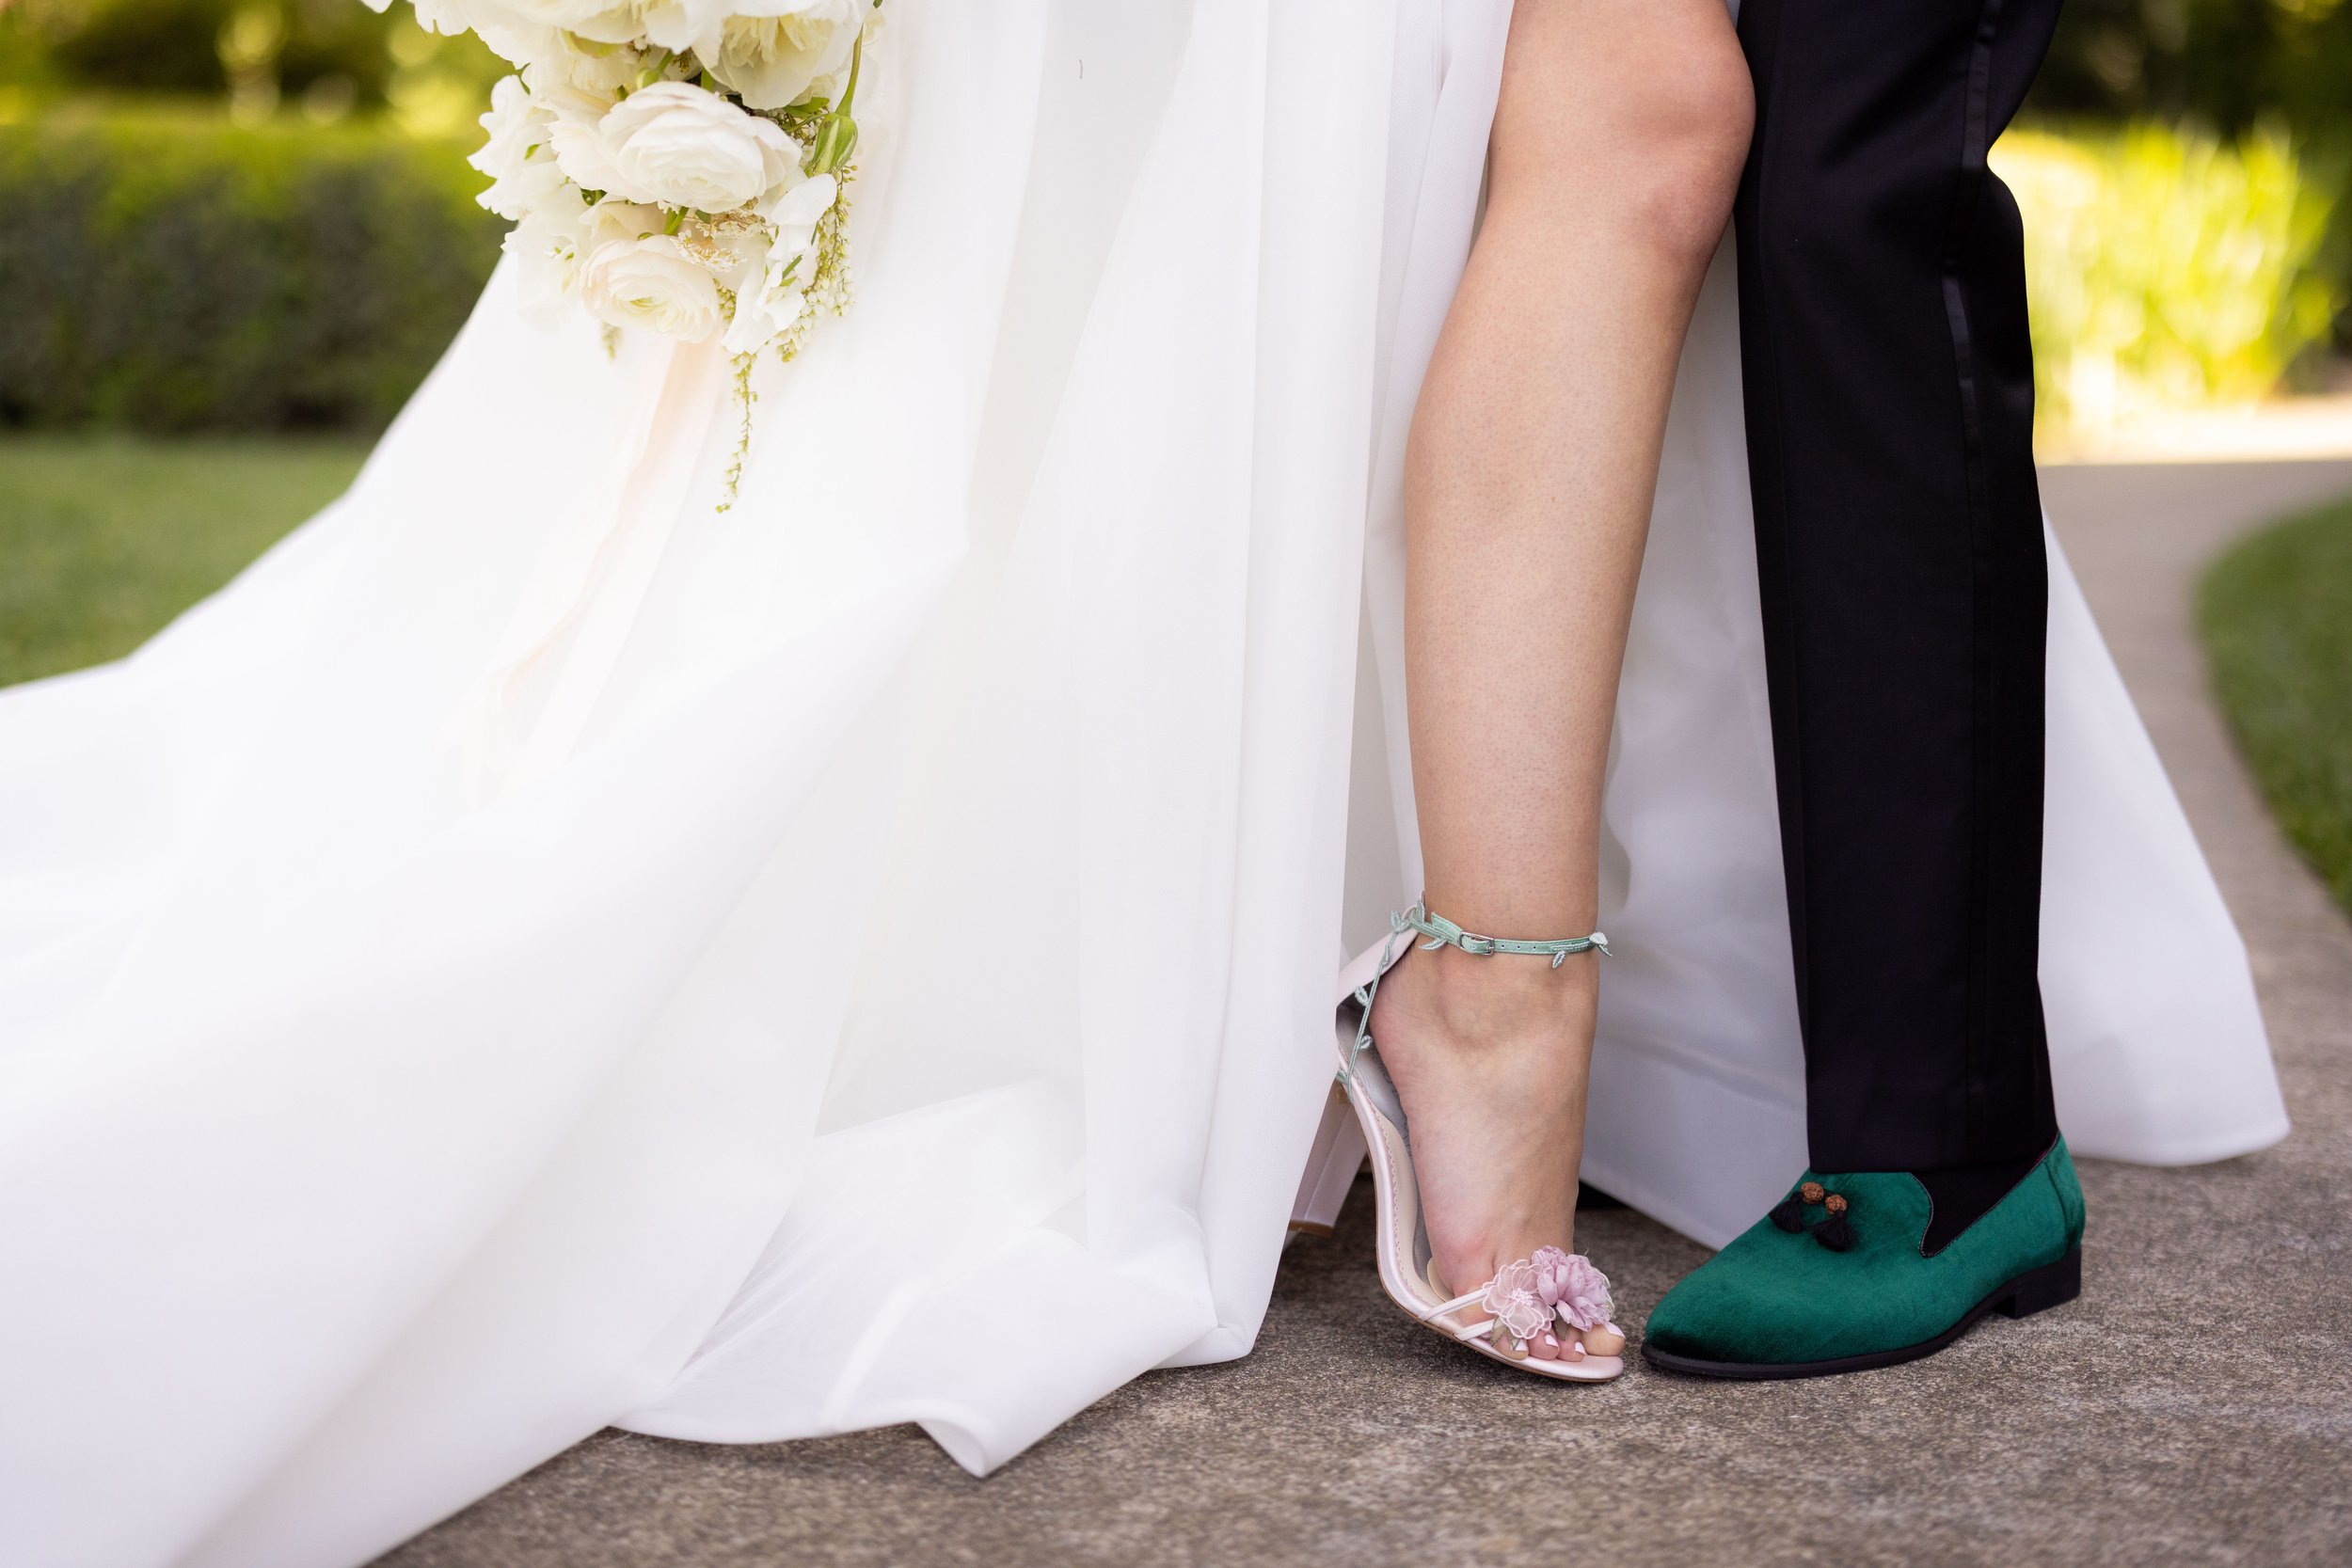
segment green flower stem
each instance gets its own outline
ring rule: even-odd
[[[850,73],[838,103],[819,120],[812,150],[808,171],[813,177],[832,173],[846,164],[855,150],[859,133],[851,112],[862,69],[864,34],[862,28],[853,47]]]

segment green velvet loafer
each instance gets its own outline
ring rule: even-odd
[[[1642,1354],[1651,1365],[1669,1371],[1721,1378],[1785,1379],[1867,1370],[1916,1359],[1944,1348],[1988,1312],[2022,1317],[2064,1303],[2079,1294],[2084,1203],[2074,1170],[2062,1139],[1988,1211],[1932,1255],[1924,1250],[1934,1205],[1920,1180],[1905,1172],[1807,1174],[1778,1208],[1672,1289],[1648,1318]]]

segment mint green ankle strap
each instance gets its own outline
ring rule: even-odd
[[[1400,933],[1410,928],[1433,939],[1422,946],[1424,952],[1448,944],[1478,957],[1506,954],[1550,957],[1553,969],[1559,967],[1568,956],[1595,950],[1609,954],[1606,933],[1596,931],[1591,936],[1546,941],[1527,941],[1495,938],[1469,932],[1454,922],[1427,911],[1425,897],[1408,910],[1392,915],[1392,929]]]
[[[1372,1046],[1371,1017],[1380,983],[1401,955],[1396,939],[1410,930],[1433,939],[1421,946],[1425,951],[1450,944],[1474,955],[1518,954],[1551,957],[1551,968],[1558,969],[1568,956],[1592,950],[1609,954],[1606,934],[1597,931],[1587,937],[1536,942],[1492,938],[1465,931],[1457,924],[1428,912],[1425,896],[1406,911],[1391,912],[1391,936],[1381,949],[1377,966],[1370,980],[1352,993],[1359,1011],[1356,1037],[1337,1072],[1342,1085],[1353,1082],[1357,1060]]]

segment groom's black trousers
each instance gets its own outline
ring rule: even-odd
[[[2048,45],[2058,0],[1744,0],[1739,29],[1756,78],[1758,119],[1736,214],[1749,440],[1785,861],[1807,1070],[1811,1154],[1817,1168],[1938,1170],[2025,1161],[2044,1151],[2056,1133],[2037,971],[2042,814],[2046,567],[2031,442],[2033,393],[2019,213],[1984,154],[2016,109]]]

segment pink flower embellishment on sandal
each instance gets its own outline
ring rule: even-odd
[[[1485,1289],[1481,1305],[1492,1315],[1500,1316],[1502,1305],[1518,1292],[1524,1291],[1532,1296],[1540,1296],[1539,1278],[1534,1263],[1529,1259],[1521,1259],[1502,1267]]]
[[[1485,1310],[1517,1338],[1525,1341],[1542,1331],[1550,1320],[1551,1307],[1539,1296],[1537,1270],[1532,1261],[1524,1259],[1506,1265],[1485,1289],[1480,1302]]]
[[[1528,1263],[1512,1265],[1512,1269],[1526,1268],[1532,1272],[1534,1295],[1549,1309],[1556,1310],[1562,1320],[1578,1330],[1601,1328],[1609,1323],[1613,1307],[1607,1277],[1583,1256],[1567,1254],[1555,1246],[1539,1249]]]
[[[1511,1292],[1495,1315],[1509,1332],[1519,1340],[1531,1340],[1545,1329],[1550,1321],[1551,1311],[1532,1291],[1518,1290]]]

